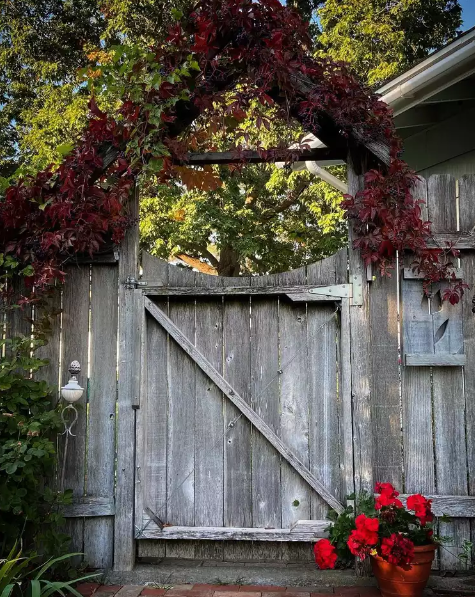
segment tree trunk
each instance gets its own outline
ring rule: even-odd
[[[223,276],[234,277],[239,276],[240,270],[240,264],[239,253],[232,248],[231,246],[227,245],[221,249],[220,254],[219,263],[217,268],[218,276]]]

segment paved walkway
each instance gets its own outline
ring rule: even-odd
[[[137,597],[141,596],[156,597],[328,597],[332,595],[343,597],[379,597],[380,593],[377,588],[364,586],[342,587],[300,587],[296,588],[288,587],[266,586],[226,585],[199,584],[177,585],[160,588],[150,585],[146,586],[128,585],[123,586],[117,585],[102,585],[91,583],[86,583],[76,587],[83,597]]]

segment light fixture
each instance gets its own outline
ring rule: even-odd
[[[81,369],[80,365],[78,361],[73,361],[68,369],[71,376],[68,382],[65,386],[61,388],[61,395],[64,400],[70,404],[77,402],[83,396],[84,390],[79,384],[76,376],[80,373]]]

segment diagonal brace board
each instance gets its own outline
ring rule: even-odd
[[[343,512],[344,507],[323,485],[282,441],[265,422],[245,401],[221,375],[169,318],[149,299],[145,296],[144,301],[145,308],[193,360],[250,422],[286,460],[300,475],[333,509],[339,513]]]

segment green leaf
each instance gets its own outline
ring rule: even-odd
[[[63,157],[67,156],[74,149],[75,145],[72,143],[64,143],[56,147],[56,151]]]

